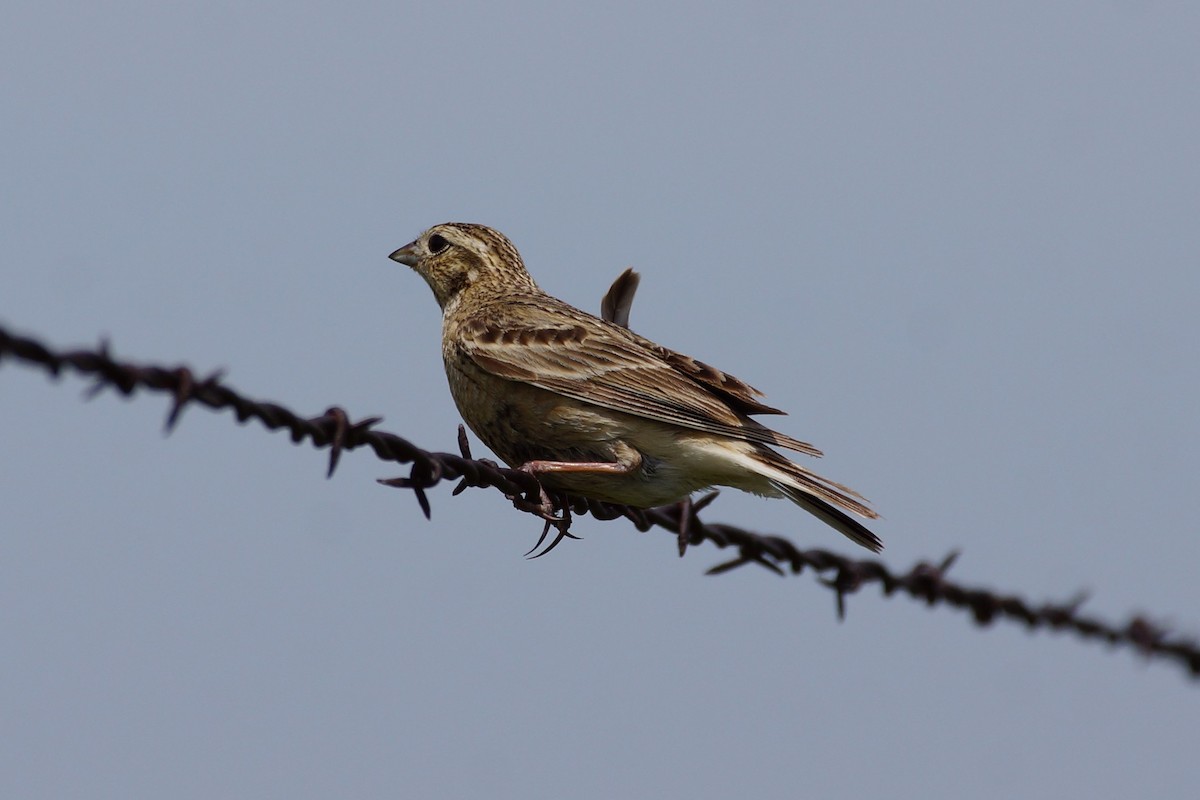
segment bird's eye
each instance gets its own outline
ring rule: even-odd
[[[431,253],[438,254],[449,248],[449,243],[445,238],[440,235],[435,234],[429,238],[427,245]]]

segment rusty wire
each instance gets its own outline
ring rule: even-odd
[[[1119,625],[1080,613],[1084,595],[1059,603],[1034,604],[1020,597],[962,585],[946,579],[957,552],[936,563],[921,562],[899,575],[875,559],[853,559],[821,549],[800,549],[783,537],[758,533],[732,525],[702,522],[697,513],[716,496],[715,492],[696,500],[646,510],[563,496],[553,498],[564,520],[554,524],[560,531],[551,548],[567,533],[571,511],[605,520],[625,517],[643,532],[658,527],[675,535],[681,557],[688,547],[709,542],[720,548],[734,548],[736,556],[708,570],[708,574],[719,574],[744,565],[757,564],[779,575],[812,569],[835,595],[838,616],[845,617],[846,597],[875,582],[886,596],[902,592],[931,606],[942,605],[969,611],[974,622],[984,628],[1003,618],[1024,624],[1029,629],[1071,630],[1084,639],[1136,650],[1146,657],[1175,661],[1194,679],[1200,678],[1200,642],[1179,636],[1140,614]],[[128,396],[141,389],[167,393],[172,398],[165,429],[172,430],[189,402],[217,410],[230,408],[240,423],[255,418],[270,430],[287,429],[294,444],[309,439],[315,447],[330,449],[328,473],[331,477],[343,452],[368,445],[381,460],[412,465],[408,476],[380,482],[412,490],[426,518],[432,512],[426,490],[445,480],[459,480],[455,495],[468,487],[497,487],[520,509],[536,514],[541,487],[532,475],[472,457],[460,427],[459,454],[425,451],[400,436],[374,429],[379,417],[352,421],[347,412],[334,405],[317,417],[303,418],[279,404],[248,399],[223,383],[219,371],[199,378],[186,366],[137,365],[113,358],[105,341],[95,349],[56,351],[34,339],[14,335],[0,326],[0,363],[9,358],[34,365],[57,377],[67,368],[95,378],[89,397],[110,388]]]

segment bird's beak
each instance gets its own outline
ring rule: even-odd
[[[416,250],[417,242],[414,241],[398,249],[390,254],[389,258],[397,262],[411,267],[415,267],[417,263],[417,257]]]

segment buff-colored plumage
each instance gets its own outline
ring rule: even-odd
[[[467,425],[507,464],[534,472],[545,486],[605,501],[648,507],[674,502],[711,485],[731,486],[765,496],[785,496],[859,544],[877,551],[883,547],[877,537],[845,512],[876,518],[861,496],[786,459],[775,446],[819,457],[817,448],[763,426],[748,415],[784,413],[760,402],[761,393],[735,377],[645,339],[626,328],[632,288],[605,299],[607,322],[543,293],[531,278],[512,242],[495,230],[476,224],[448,223],[432,227],[413,242],[392,253],[391,258],[414,268],[427,281],[443,311],[443,355],[452,396]]]

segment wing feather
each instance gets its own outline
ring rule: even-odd
[[[781,413],[752,399],[759,392],[743,382],[709,366],[669,350],[614,324],[605,322],[548,296],[526,299],[506,298],[503,303],[489,304],[461,323],[455,339],[466,355],[485,371],[505,379],[524,382],[580,401],[648,419],[758,443],[779,446],[812,455],[821,455],[815,447],[774,431],[747,417],[751,413]]]

